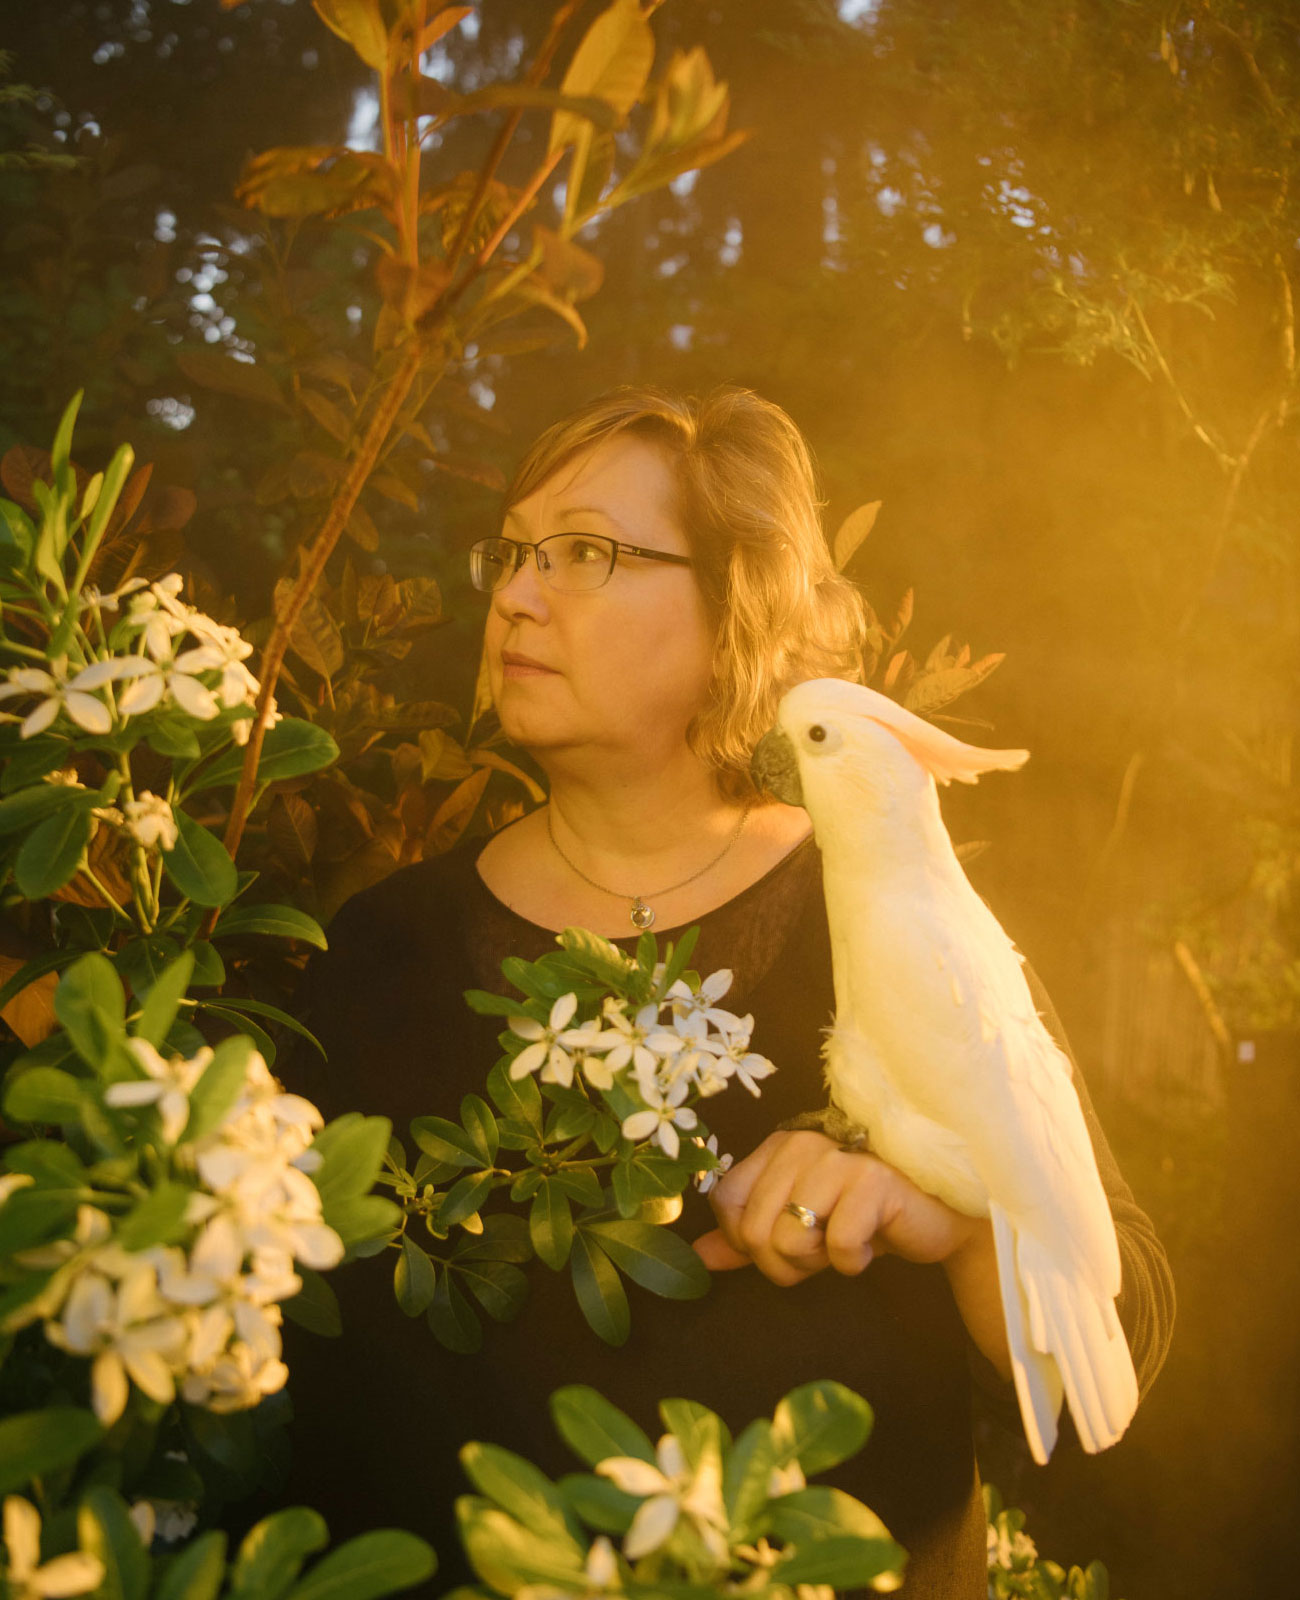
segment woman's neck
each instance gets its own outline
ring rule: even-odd
[[[642,763],[623,772],[614,767],[585,764],[581,770],[561,761],[547,762],[550,785],[550,828],[560,850],[598,880],[603,869],[617,888],[639,877],[647,890],[657,886],[648,879],[684,875],[735,829],[741,807],[721,795],[713,772],[686,749],[678,760],[661,763],[649,771]]]

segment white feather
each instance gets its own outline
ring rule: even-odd
[[[795,751],[803,795],[822,854],[836,993],[836,1018],[826,1046],[827,1081],[836,1102],[869,1132],[872,1151],[965,1215],[991,1216],[1012,1367],[1027,1437],[1036,1460],[1048,1459],[1063,1395],[1086,1450],[1114,1444],[1131,1420],[1138,1400],[1134,1366],[1113,1306],[1120,1287],[1119,1247],[1068,1060],[1037,1015],[1018,951],[964,876],[940,816],[935,784],[1020,766],[1027,751],[983,751],[954,739],[875,692],[837,679],[796,686],[782,701],[778,724]]]

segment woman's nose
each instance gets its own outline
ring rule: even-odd
[[[538,620],[545,620],[549,613],[547,587],[539,572],[535,555],[530,549],[506,584],[495,590],[492,597],[492,605],[503,618],[511,619],[521,616],[528,616]]]

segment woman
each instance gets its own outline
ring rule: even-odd
[[[612,1352],[584,1328],[564,1280],[536,1267],[532,1297],[515,1325],[491,1329],[483,1356],[452,1358],[399,1316],[372,1269],[342,1275],[346,1334],[340,1360],[294,1341],[296,1495],[322,1507],[336,1536],[382,1522],[430,1533],[443,1563],[440,1584],[460,1574],[449,1522],[456,1448],[470,1436],[511,1446],[555,1474],[573,1468],[546,1421],[546,1395],[562,1382],[590,1382],[653,1431],[655,1400],[681,1393],[713,1407],[738,1429],[797,1383],[832,1376],[863,1392],[877,1412],[872,1442],[837,1478],[876,1509],[910,1552],[909,1595],[982,1597],[986,1541],[971,1445],[969,1356],[995,1391],[1009,1372],[989,1228],[921,1193],[898,1172],[817,1132],[779,1129],[824,1100],[818,1050],[834,1004],[819,859],[804,812],[756,795],[747,776],[749,753],[789,685],[814,676],[856,675],[864,616],[854,588],[833,571],[818,520],[811,464],[802,437],[780,409],[743,390],[722,389],[698,403],[630,388],[598,399],[544,433],[518,471],[500,536],[480,541],[472,555],[475,584],[490,595],[485,641],[493,695],[506,735],[531,754],[549,778],[549,803],[493,837],[401,872],[347,905],[330,929],[331,950],[310,968],[305,1017],[330,1054],[323,1079],[303,1061],[296,1084],[331,1115],[352,1108],[391,1115],[399,1138],[413,1115],[448,1113],[486,1077],[498,1024],[465,1011],[463,988],[497,987],[502,955],[536,958],[571,924],[634,942],[639,928],[702,930],[693,966],[736,973],[727,1006],[755,1014],[754,1044],[780,1067],[758,1100],[734,1091],[709,1102],[709,1123],[740,1162],[713,1191],[717,1227],[699,1197],[689,1197],[681,1226],[719,1276],[704,1299],[686,1304],[635,1297],[630,1344]],[[1164,1255],[1119,1175],[1089,1108],[1090,1124],[1119,1229],[1126,1285],[1120,1308],[1145,1383],[1163,1360],[1171,1304]],[[338,1375],[361,1364],[367,1375],[343,1397]],[[816,1213],[807,1227],[790,1204]]]

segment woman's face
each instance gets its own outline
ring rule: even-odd
[[[710,677],[714,632],[691,568],[620,554],[606,584],[592,591],[562,594],[547,586],[531,556],[493,596],[485,634],[491,689],[506,737],[538,754],[582,747],[635,748],[654,760],[677,752],[689,723],[704,702]],[[633,435],[622,435],[594,447],[569,462],[507,514],[502,534],[528,544],[560,532],[588,533],[671,554],[691,554],[675,512],[675,485],[669,464],[657,447]]]

